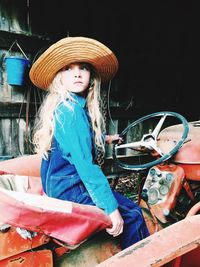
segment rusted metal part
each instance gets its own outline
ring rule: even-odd
[[[48,243],[50,239],[51,238],[43,234],[39,234],[30,240],[31,239],[25,239],[23,238],[16,232],[15,227],[11,227],[9,231],[5,233],[0,233],[0,244],[1,242],[0,249],[0,261],[6,258],[8,258],[14,255],[16,255],[22,252],[24,252],[43,245]]]
[[[165,211],[170,213],[174,208],[176,204],[177,200],[177,196],[179,195],[183,185],[184,181],[184,170],[179,166],[172,164],[162,164],[155,167],[154,166],[155,171],[160,173],[164,172],[168,172],[173,175],[173,180],[170,186],[170,189],[166,196],[160,195],[159,197],[159,201],[155,204],[151,205],[150,204],[148,208],[150,211],[159,221],[163,223],[167,223],[168,222],[167,215],[163,212]],[[142,202],[138,203],[143,207],[147,207],[146,203]],[[160,185],[155,184],[155,188],[159,188]]]
[[[188,136],[184,144],[183,145],[176,154],[173,160],[177,163],[182,163],[195,164],[200,163],[200,121],[196,121],[198,122],[190,122],[189,125],[189,131]],[[174,125],[166,128],[159,134],[159,138],[158,143],[161,150],[166,152],[170,150],[178,140],[180,140],[182,132],[183,132],[183,125],[181,124],[177,124],[179,125]]]
[[[194,216],[188,217],[152,235],[144,239],[130,247],[120,252],[111,258],[110,258],[96,266],[101,267],[117,267],[121,266],[126,267],[131,267],[135,266],[140,267],[154,267],[167,266],[173,266],[173,260],[178,257],[182,255],[192,251],[196,249],[200,246],[200,215],[196,215]],[[185,265],[181,265],[181,267],[188,267]]]
[[[155,219],[155,214],[153,214],[153,212],[149,210],[149,206],[148,208],[146,202],[145,203],[142,199],[140,202],[140,205],[142,208],[143,215],[149,232],[150,234],[151,235],[158,231],[162,230],[164,228],[162,223],[156,218]]]
[[[200,166],[200,121],[195,121],[197,122],[190,122],[189,125],[189,132],[187,140],[179,150],[176,154],[173,160],[175,163],[179,165],[184,169],[186,178],[190,180],[195,180],[200,181],[200,174],[199,170]],[[169,149],[171,144],[180,138],[180,134],[183,130],[181,125],[174,125],[163,130],[159,136],[159,147],[164,150],[164,151]]]
[[[24,252],[6,259],[1,261],[0,262],[0,267],[29,267],[27,266],[36,267],[53,267],[53,261],[52,252],[49,250],[42,250],[38,251],[34,251]]]
[[[189,129],[188,140],[179,151],[176,155],[175,160],[175,162],[180,163],[196,164],[200,164],[200,121],[196,122],[193,122],[189,123]],[[177,129],[178,130],[179,130],[178,126]]]
[[[177,165],[181,166],[184,170],[186,179],[188,180],[195,181],[200,181],[200,163],[196,164],[191,164],[177,163]]]
[[[171,267],[181,267],[181,263],[183,267],[183,263],[184,261],[184,266],[188,267],[187,266],[189,265],[185,265],[185,263],[188,257],[187,258],[183,255],[178,257],[174,260],[174,266]],[[187,214],[187,216],[185,217],[189,217],[197,214],[200,209],[200,202],[197,203],[191,208]],[[198,248],[198,251],[196,248],[192,255],[194,262],[192,266],[194,266],[192,267],[198,266],[199,258],[199,250],[200,248]],[[198,258],[196,258],[196,254],[198,255]],[[191,263],[191,260],[188,261]],[[187,253],[190,254],[192,253]],[[196,251],[197,253],[195,253]]]

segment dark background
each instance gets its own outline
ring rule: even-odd
[[[111,88],[111,97],[121,103],[128,103],[132,99],[132,106],[133,112],[141,115],[163,110],[167,110],[180,112],[189,120],[198,120],[200,117],[198,92],[199,82],[195,60],[199,49],[197,43],[199,28],[198,30],[197,17],[195,11],[194,1],[108,1],[91,1],[87,0],[79,1],[66,1],[62,0],[52,1],[36,1],[30,2],[30,15],[32,32],[48,36],[53,42],[67,36],[84,36],[94,38],[102,42],[111,48],[118,58],[120,66],[118,73],[113,83],[118,85]]]

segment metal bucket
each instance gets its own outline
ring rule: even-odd
[[[17,57],[11,56],[13,57],[6,57],[5,59],[5,63],[7,75],[7,78],[8,84],[13,85],[22,86],[24,82],[25,78],[25,74],[30,64],[30,62],[29,60],[25,58]]]

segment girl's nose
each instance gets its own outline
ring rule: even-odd
[[[74,76],[77,77],[81,77],[81,72],[79,68],[75,68],[74,71]]]

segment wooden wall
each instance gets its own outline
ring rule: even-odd
[[[23,86],[12,86],[8,84],[7,75],[5,68],[5,56],[10,55],[23,56],[21,51],[16,44],[18,44],[27,57],[33,62],[39,53],[47,47],[52,41],[48,37],[36,33],[32,33],[32,27],[31,23],[30,10],[27,4],[30,1],[22,0],[18,1],[12,0],[5,0],[0,2],[0,76],[0,159],[16,157],[20,155],[32,153],[31,138],[31,131],[37,110],[42,100],[42,91],[33,86],[27,77]],[[106,114],[107,132],[109,134],[119,133],[134,120],[143,115],[147,115],[147,110],[142,114],[141,108],[137,109],[133,99],[125,96],[124,92],[119,90],[119,82],[116,78],[111,84],[107,84],[103,90],[104,109]],[[106,146],[106,158],[112,158],[112,146]]]
[[[50,43],[50,38],[31,33],[31,26],[29,10],[29,6],[27,6],[27,0],[16,1],[0,1],[0,159],[11,158],[26,154],[31,154],[32,150],[31,139],[33,123],[34,123],[35,115],[42,100],[43,95],[41,90],[34,87],[28,79],[28,73],[26,74],[26,78],[22,86],[9,85],[8,80],[5,63],[5,58],[8,56],[15,56],[24,57],[24,55],[29,58],[32,63],[38,52]],[[115,131],[115,127],[108,127],[111,132]],[[109,146],[106,150],[110,150]]]
[[[24,82],[23,86],[13,86],[8,84],[7,75],[5,67],[5,57],[7,56],[14,55],[24,57],[21,51],[17,45],[18,44],[27,57],[33,62],[38,53],[47,46],[51,42],[49,38],[43,35],[36,34],[31,32],[31,21],[29,9],[27,5],[28,1],[24,0],[18,1],[11,0],[7,1],[5,0],[0,2],[0,72],[0,159],[16,157],[20,155],[32,153],[31,138],[31,131],[37,110],[42,100],[42,92],[31,84],[28,78]],[[106,113],[107,131],[110,135],[119,132],[129,123],[129,119],[133,119],[131,109],[131,103],[129,100],[123,107],[119,107],[119,101],[112,100],[112,94],[109,92],[114,91],[115,95],[118,91],[116,82],[106,86],[103,91],[104,103],[104,108]],[[106,157],[112,157],[112,146],[106,146]]]
[[[40,49],[49,43],[48,38],[31,34],[29,11],[27,4],[28,1],[22,0],[18,1],[0,1],[0,80],[0,158],[8,158],[31,153],[31,131],[35,115],[42,98],[41,92],[31,84],[28,78],[28,73],[26,73],[24,84],[21,86],[8,85],[7,74],[5,64],[5,56],[16,56],[23,57],[27,56],[30,61],[32,62]]]

